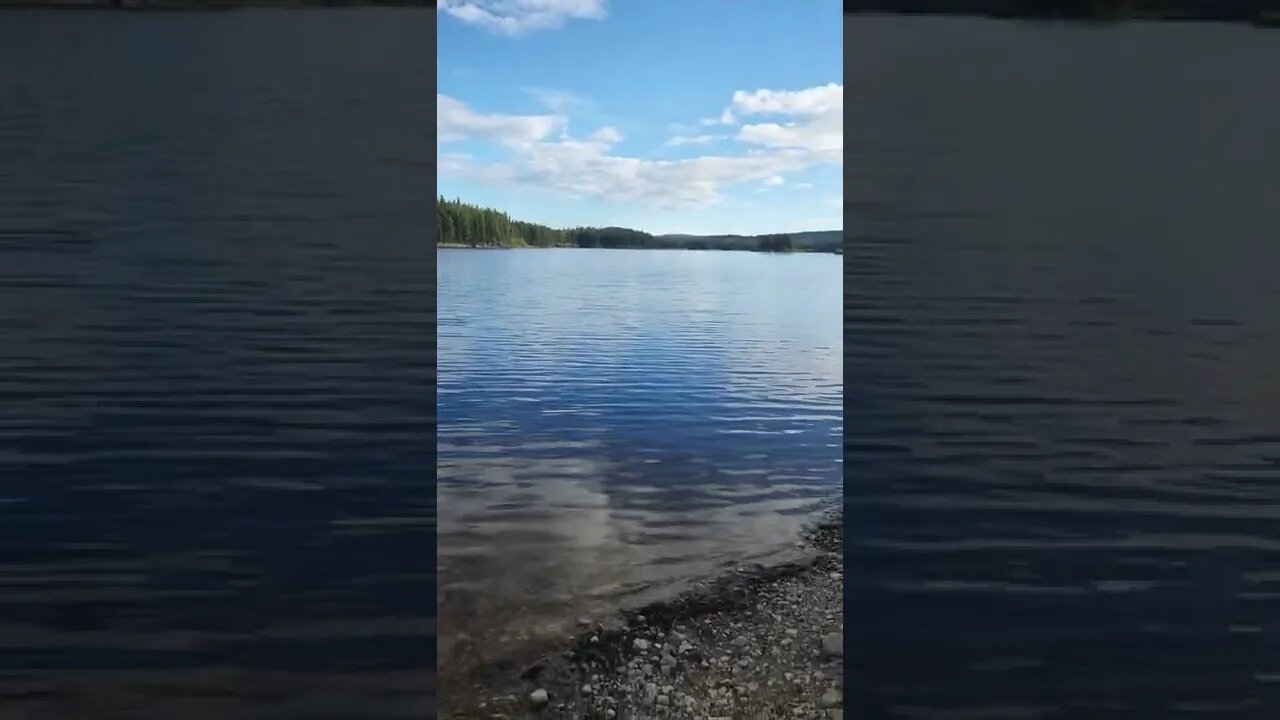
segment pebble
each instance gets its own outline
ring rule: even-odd
[[[842,699],[840,693],[832,687],[826,691],[822,696],[820,700],[823,707],[832,707],[841,704]]]
[[[825,636],[822,641],[822,657],[843,657],[843,631],[840,632],[830,633]]]
[[[633,644],[636,650],[643,651],[647,651],[650,645],[648,641],[644,639],[639,638],[635,639]]]
[[[530,700],[533,706],[538,707],[545,705],[550,701],[546,690],[539,688],[531,693]]]

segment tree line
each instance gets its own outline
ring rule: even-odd
[[[491,247],[556,247],[611,248],[700,249],[746,249],[777,252],[796,250],[790,236],[779,234],[730,241],[688,236],[656,236],[642,231],[618,227],[583,227],[560,229],[512,219],[506,213],[453,199],[439,197],[437,208],[437,244],[448,246]]]
[[[1217,20],[1237,20],[1271,24],[1275,22],[1280,9],[1280,0],[844,0],[844,13],[878,12],[964,14],[980,14],[1001,17],[1103,19],[1146,18],[1175,18]]]

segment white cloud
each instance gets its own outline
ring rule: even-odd
[[[438,134],[442,143],[463,139],[489,139],[510,149],[511,157],[503,163],[480,164],[459,154],[441,155],[440,172],[491,183],[549,189],[568,195],[595,197],[611,201],[643,203],[658,207],[700,207],[718,202],[727,187],[755,182],[766,188],[785,184],[783,176],[818,165],[842,163],[842,89],[837,85],[793,92],[762,90],[751,93],[737,92],[723,116],[737,121],[737,114],[785,113],[795,118],[784,125],[769,123],[742,126],[736,136],[738,153],[725,153],[674,160],[657,160],[618,154],[615,147],[623,138],[615,127],[605,126],[581,140],[567,133],[568,118],[562,114],[540,115],[500,115],[479,113],[448,96],[438,96]],[[710,135],[678,135],[665,142],[666,146],[705,145],[723,138]]]
[[[843,87],[835,82],[826,85],[797,91],[779,91],[763,89],[752,92],[738,91],[733,94],[733,108],[744,114],[776,114],[812,116],[843,110]]]
[[[740,115],[780,115],[789,117],[788,121],[745,124],[739,129],[737,138],[744,142],[771,148],[801,148],[822,152],[843,152],[843,86],[835,83],[825,85],[798,91],[782,91],[763,89],[752,92],[740,91],[734,93],[732,105],[725,112],[735,111]]]
[[[594,103],[588,98],[580,94],[571,91],[536,87],[522,89],[550,111],[558,115],[565,115],[571,112],[584,110],[589,111],[594,108]]]
[[[720,139],[716,136],[704,134],[691,136],[681,135],[674,136],[664,143],[665,146],[674,147],[689,145],[703,145],[713,143]]]
[[[461,21],[477,25],[500,34],[516,37],[538,30],[559,28],[569,19],[603,19],[606,14],[606,0],[439,0],[438,9]]]
[[[437,94],[437,136],[440,143],[468,139],[489,139],[508,146],[523,146],[539,141],[555,130],[563,128],[567,122],[563,116],[553,115],[508,115],[486,114],[474,112],[463,103],[446,95]]]
[[[804,182],[802,183],[798,183],[791,186],[795,189],[810,189],[814,187],[813,183]]]

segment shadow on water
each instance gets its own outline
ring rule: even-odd
[[[120,15],[6,11],[0,29],[0,302],[0,595],[0,708],[16,717],[423,717],[431,699],[434,569],[422,549],[434,532],[433,453],[421,443],[433,430],[433,314],[423,168],[403,160],[432,157],[420,120],[431,112],[424,86],[401,68],[420,64],[432,24],[405,23],[405,11]]]
[[[846,21],[847,91],[855,99],[846,136],[846,193],[877,212],[850,215],[845,301],[847,394],[847,585],[851,655],[846,703],[886,717],[1272,717],[1277,709],[1277,640],[1268,630],[1280,610],[1271,558],[1280,544],[1276,518],[1280,439],[1280,337],[1271,318],[1280,302],[1271,274],[1279,229],[1276,125],[1280,109],[1265,69],[1280,62],[1274,38],[1248,27],[1204,25],[1033,26],[969,19],[852,18]]]

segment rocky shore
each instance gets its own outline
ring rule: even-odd
[[[703,720],[715,718],[843,718],[843,579],[842,518],[837,514],[814,526],[804,537],[805,553],[800,560],[771,567],[744,567],[673,598],[624,612],[620,617],[579,620],[579,633],[567,642],[516,666],[491,669],[463,706],[441,707],[441,719],[595,718],[633,720],[652,718]]]

